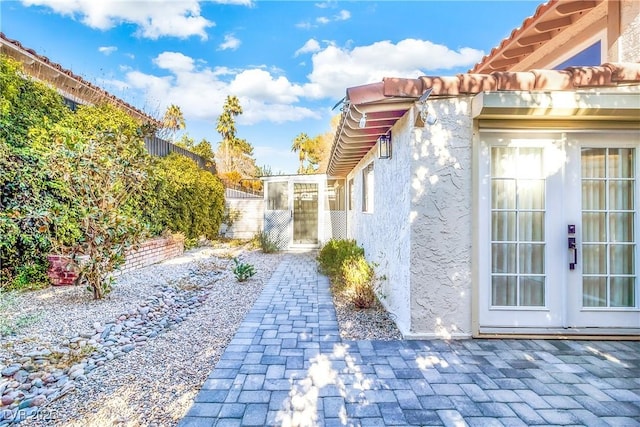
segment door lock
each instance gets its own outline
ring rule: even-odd
[[[570,256],[569,269],[574,270],[577,264],[578,254],[577,243],[575,235],[576,233],[576,226],[572,224],[573,225],[568,225],[568,248],[570,252]]]

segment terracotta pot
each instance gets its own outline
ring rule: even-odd
[[[63,286],[76,284],[80,269],[78,265],[70,256],[64,255],[58,255],[52,254],[47,257],[50,265],[47,271],[50,281],[53,286]]]

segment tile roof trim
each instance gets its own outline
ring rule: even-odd
[[[328,173],[336,176],[345,176],[375,144],[378,135],[386,133],[400,117],[404,115],[427,90],[432,89],[429,97],[451,97],[473,95],[486,92],[522,92],[593,91],[599,88],[604,89],[631,86],[640,99],[640,63],[607,63],[594,67],[570,67],[564,70],[533,70],[526,72],[494,72],[490,74],[476,74],[468,73],[455,76],[424,76],[412,79],[406,78],[385,78],[380,82],[347,88],[345,102],[342,109],[343,113],[332,146],[328,168]],[[391,112],[396,117],[392,123],[386,123],[382,129],[376,128],[376,122],[368,120],[377,114],[391,116]],[[364,128],[359,127],[358,119],[362,113],[367,113],[367,120]]]
[[[99,96],[117,104],[136,113],[142,118],[145,118],[157,125],[160,125],[160,121],[152,117],[143,111],[133,106],[103,89],[93,84],[69,70],[64,68],[59,64],[52,61],[47,57],[39,54],[34,50],[23,46],[19,41],[8,38],[3,32],[0,32],[0,39],[11,45],[17,50],[25,53],[56,71],[72,79],[77,81],[83,85],[96,92]],[[54,86],[56,85],[52,82],[48,82]]]
[[[432,88],[431,96],[453,96],[467,94],[475,94],[486,91],[569,91],[581,89],[614,87],[626,85],[640,85],[640,63],[606,63],[598,66],[569,67],[563,70],[532,70],[525,72],[494,72],[490,74],[477,74],[467,73],[454,76],[424,76],[414,79],[385,77],[382,82],[349,88],[347,90],[347,100],[356,105],[378,102],[391,98],[419,98],[427,89]]]

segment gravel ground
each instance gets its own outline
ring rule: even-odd
[[[69,338],[91,328],[94,323],[113,322],[118,316],[143,304],[146,298],[168,284],[184,289],[206,288],[207,297],[197,309],[182,322],[120,358],[115,359],[92,371],[86,380],[79,382],[74,390],[43,408],[38,417],[25,420],[19,426],[175,426],[191,406],[193,399],[212,368],[219,359],[240,324],[282,258],[283,254],[265,254],[256,250],[220,246],[195,249],[187,252],[182,257],[120,275],[112,293],[103,301],[92,301],[89,293],[81,287],[50,288],[20,295],[16,299],[12,312],[14,316],[25,315],[36,316],[32,324],[20,328],[15,336],[0,338],[0,365],[31,350],[57,346]],[[334,298],[342,339],[397,339],[402,338],[392,320],[381,306],[366,310],[353,310],[345,300]],[[231,271],[233,256],[256,267],[257,274],[244,283],[238,283]]]

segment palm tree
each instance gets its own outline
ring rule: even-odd
[[[294,140],[291,148],[292,152],[296,152],[298,153],[300,165],[299,164],[298,173],[303,173],[305,168],[304,163],[307,158],[307,150],[309,143],[309,136],[305,133],[301,133],[296,136]]]
[[[243,111],[238,98],[235,96],[228,95],[223,106],[223,112],[218,118],[216,126],[216,130],[222,137],[221,145],[225,154],[226,164],[225,166],[228,172],[232,167],[233,160],[229,155],[229,151],[238,145],[236,135],[235,117],[243,113]]]
[[[169,139],[173,139],[173,135],[180,129],[184,129],[186,125],[184,117],[180,107],[172,103],[167,109],[162,120],[163,128],[167,130]]]

